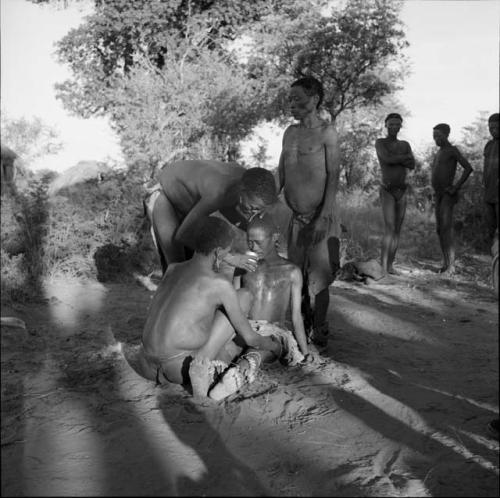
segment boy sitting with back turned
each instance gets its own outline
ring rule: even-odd
[[[169,265],[153,298],[142,336],[142,349],[140,356],[142,375],[158,382],[166,379],[170,382],[191,385],[194,395],[205,397],[215,380],[215,374],[222,370],[241,353],[242,347],[249,346],[254,350],[268,350],[273,358],[281,356],[283,345],[278,337],[263,337],[253,330],[245,315],[250,303],[250,292],[242,290],[236,291],[231,283],[219,270],[221,262],[231,250],[233,239],[233,230],[227,222],[215,217],[207,217],[200,220],[195,240],[195,253],[189,261]],[[235,333],[242,341],[241,346],[234,343]]]

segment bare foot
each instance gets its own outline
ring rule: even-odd
[[[210,390],[209,397],[217,401],[219,401],[235,393],[243,387],[251,383],[255,380],[257,372],[261,362],[261,358],[258,352],[249,352],[240,357],[237,364],[226,371],[220,381]]]
[[[311,331],[309,338],[312,343],[320,347],[326,347],[328,343],[329,328],[327,323],[325,323],[320,326],[314,327]]]
[[[211,376],[211,361],[206,358],[195,357],[191,362],[189,369],[189,376],[191,383],[193,395],[195,397],[207,397],[210,381],[213,374]]]
[[[455,272],[455,267],[453,266],[444,266],[439,269],[438,273],[442,274],[444,276],[450,276],[454,274]]]

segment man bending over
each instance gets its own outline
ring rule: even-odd
[[[248,291],[236,291],[230,281],[218,272],[219,264],[229,253],[232,243],[232,227],[223,220],[213,217],[204,217],[197,226],[193,257],[189,261],[169,265],[154,296],[143,332],[141,362],[144,376],[159,382],[164,379],[177,384],[191,384],[194,396],[206,396],[215,379],[215,373],[220,373],[242,350],[232,339],[237,334],[243,345],[260,351],[264,350],[280,355],[282,345],[276,337],[263,337],[253,331],[240,306],[248,310],[250,299]]]
[[[189,253],[194,247],[194,227],[199,219],[218,211],[226,220],[240,229],[240,241],[235,241],[232,253],[226,255],[225,259],[230,265],[252,271],[255,267],[255,261],[244,254],[246,224],[254,215],[262,213],[277,201],[276,183],[271,172],[263,168],[251,168],[247,170],[235,163],[229,163],[207,160],[187,160],[169,163],[160,170],[158,177],[161,186],[145,202],[146,211],[150,219],[154,233],[154,238],[160,257],[163,273],[169,264],[187,260],[186,247]]]

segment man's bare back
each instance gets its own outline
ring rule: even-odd
[[[203,198],[213,204],[214,210],[222,209],[227,206],[234,206],[237,202],[235,187],[244,173],[245,169],[235,163],[226,163],[218,161],[204,160],[186,160],[173,162],[165,167],[158,173],[158,179],[166,195],[180,215],[186,216],[198,201]]]
[[[143,342],[146,352],[158,355],[171,357],[183,352],[190,352],[196,350],[206,342],[215,311],[221,305],[220,294],[222,285],[226,285],[227,281],[223,276],[205,268],[198,261],[192,261],[170,265],[153,298],[143,334]]]
[[[241,351],[232,341],[234,334],[238,334],[246,345],[258,349],[275,352],[280,350],[280,346],[271,337],[262,337],[254,332],[241,307],[242,300],[248,292],[235,290],[231,282],[218,271],[221,262],[231,249],[233,233],[229,223],[214,217],[207,217],[202,220],[195,239],[195,253],[189,261],[172,265],[167,270],[154,296],[142,336],[143,352],[143,369],[149,378],[162,374],[168,381],[183,384],[191,381],[193,392],[206,396],[209,388],[211,371],[216,360],[228,363]],[[192,364],[195,372],[194,376],[202,385],[193,386]],[[186,376],[189,368],[189,380]]]
[[[209,215],[217,213],[232,224],[245,230],[247,221],[254,215],[264,211],[276,201],[276,187],[274,177],[269,171],[262,168],[245,169],[235,163],[224,163],[219,161],[199,160],[173,162],[165,167],[157,174],[161,188],[155,193],[154,202],[145,201],[146,211],[150,218],[155,244],[159,253],[163,271],[172,263],[184,261],[189,257],[199,220]],[[250,270],[254,268],[254,262],[241,253],[235,244],[233,253],[226,258],[229,265]]]

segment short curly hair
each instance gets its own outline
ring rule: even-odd
[[[249,195],[257,197],[263,201],[268,205],[274,204],[277,200],[277,192],[276,183],[273,175],[270,171],[260,167],[254,167],[246,170],[243,174],[241,180],[241,189]]]
[[[264,230],[268,235],[273,235],[279,231],[272,217],[269,213],[267,213],[261,216],[254,216],[248,224],[247,228],[247,232],[253,228],[260,228]]]
[[[439,130],[448,135],[450,134],[451,129],[449,125],[445,123],[439,123],[432,128],[435,130]]]
[[[398,113],[389,113],[386,117],[384,122],[387,123],[388,120],[391,119],[399,119],[402,123],[403,121],[403,120],[402,116]]]
[[[318,95],[319,99],[316,107],[319,108],[323,102],[324,96],[324,91],[323,86],[321,82],[315,78],[311,76],[307,76],[299,79],[295,81],[291,84],[291,87],[299,87],[303,88],[304,92],[309,96]]]
[[[194,244],[194,251],[200,253],[207,255],[216,248],[226,248],[232,246],[234,235],[232,227],[227,222],[220,218],[212,216],[208,216],[199,220],[196,224],[196,232]]]

